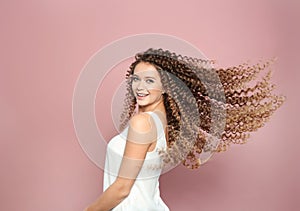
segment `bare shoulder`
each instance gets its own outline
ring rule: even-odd
[[[148,132],[152,130],[154,125],[154,123],[153,119],[150,114],[146,113],[138,113],[140,114],[136,114],[130,119],[129,124],[131,128],[137,131],[144,132]]]

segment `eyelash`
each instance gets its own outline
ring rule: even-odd
[[[150,79],[147,79],[146,82],[149,81],[151,82],[149,83],[154,83],[154,80]]]
[[[149,83],[154,83],[154,80],[150,79],[147,79],[146,82]],[[136,77],[132,77],[132,81],[134,82],[140,79]]]
[[[139,78],[136,77],[132,77],[132,81],[135,81]]]

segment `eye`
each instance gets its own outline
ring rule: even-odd
[[[138,82],[139,78],[135,76],[132,76],[132,81],[136,82],[137,80]]]
[[[149,83],[154,83],[154,80],[152,79],[147,79],[146,82]]]

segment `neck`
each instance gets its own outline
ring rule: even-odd
[[[143,112],[154,111],[156,110],[165,111],[164,102],[162,97],[160,101],[159,101],[154,104],[153,104],[146,106],[139,106],[138,109],[138,113]]]

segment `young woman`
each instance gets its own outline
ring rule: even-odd
[[[168,211],[169,209],[160,197],[159,186],[159,177],[163,170],[167,170],[180,163],[189,168],[196,169],[210,157],[213,152],[225,151],[231,143],[245,143],[250,133],[263,126],[268,119],[284,102],[284,97],[273,94],[274,85],[270,84],[270,71],[253,88],[247,83],[254,80],[258,74],[270,64],[269,62],[252,66],[245,64],[225,69],[214,69],[210,61],[178,55],[162,49],[148,49],[147,51],[137,54],[127,73],[127,92],[120,127],[122,132],[116,136],[109,142],[107,150],[103,186],[104,192],[96,201],[86,208],[86,211]]]

